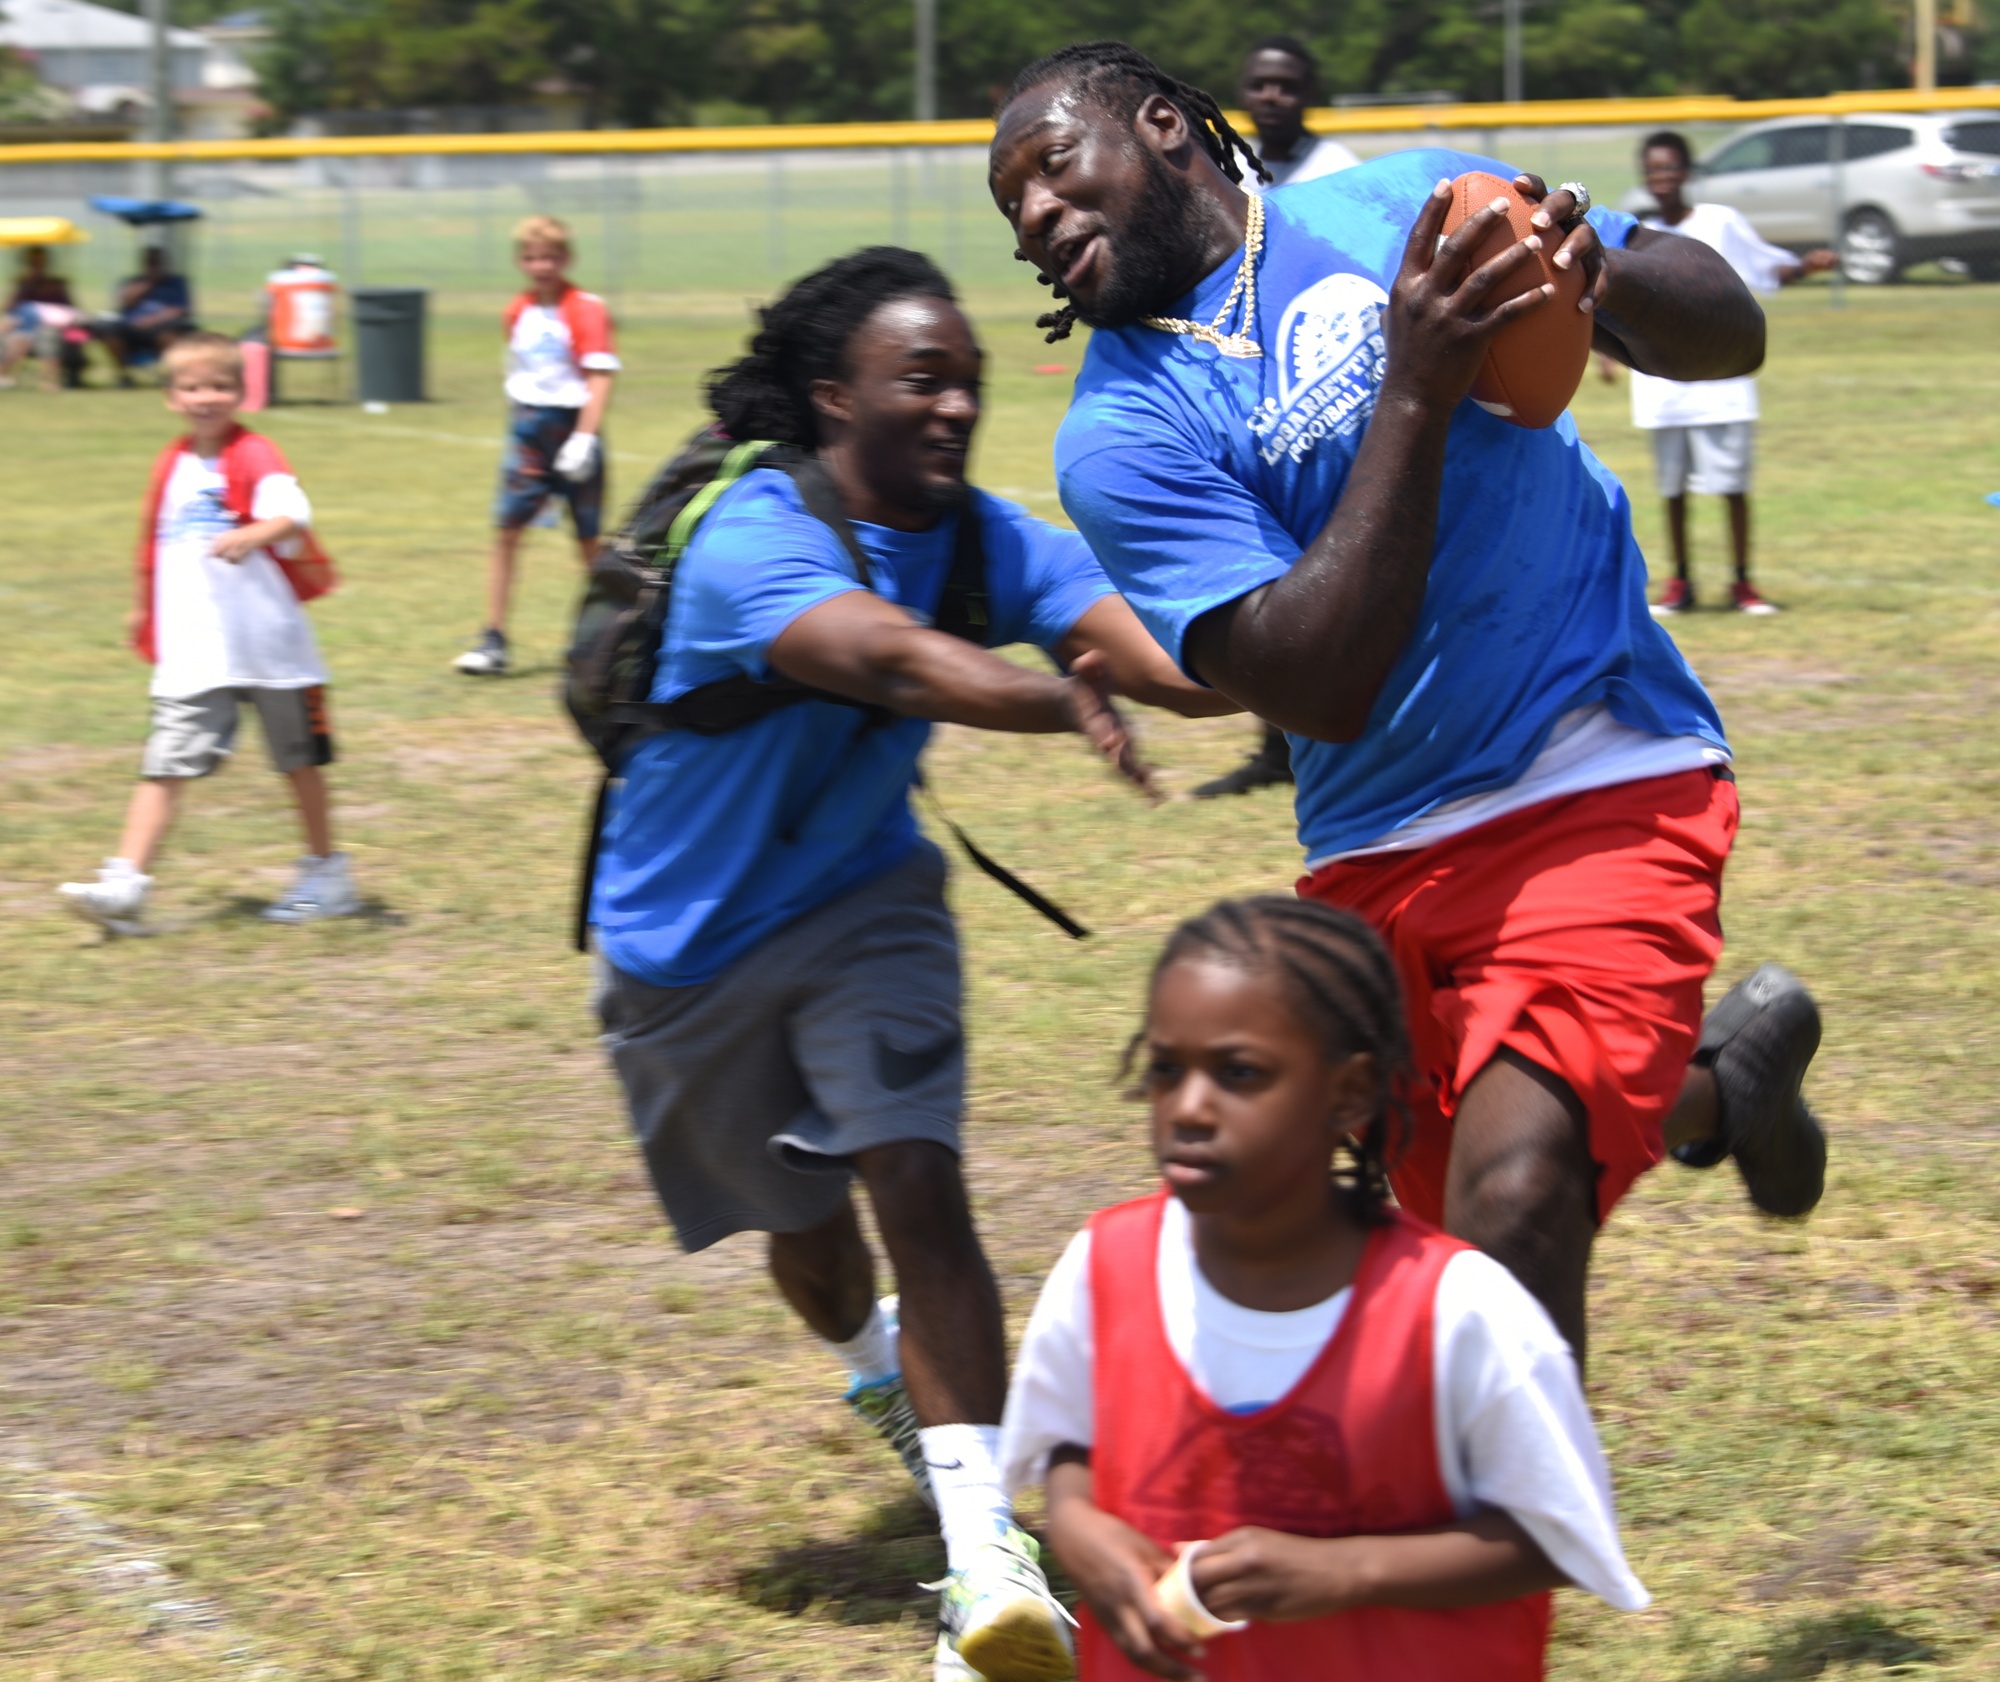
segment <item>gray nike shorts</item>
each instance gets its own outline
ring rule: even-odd
[[[597,1010],[653,1185],[684,1249],[696,1252],[738,1231],[788,1232],[809,1229],[831,1218],[846,1198],[853,1154],[888,1143],[929,1139],[958,1152],[966,1075],[956,930],[944,901],[945,861],[930,842],[920,842],[911,857],[765,939],[708,982],[674,989],[649,986],[600,959]]]

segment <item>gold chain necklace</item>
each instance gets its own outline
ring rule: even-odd
[[[1143,324],[1158,330],[1190,337],[1211,345],[1223,356],[1248,359],[1261,357],[1261,347],[1252,335],[1256,318],[1256,264],[1261,251],[1264,222],[1264,204],[1261,195],[1251,193],[1248,202],[1244,253],[1228,296],[1212,322],[1204,324],[1181,318],[1142,317]],[[1221,331],[1232,315],[1239,297],[1243,300],[1243,332],[1229,334]]]

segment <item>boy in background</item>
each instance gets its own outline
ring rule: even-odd
[[[587,570],[598,548],[605,478],[600,432],[619,360],[614,352],[611,317],[604,300],[573,285],[566,276],[573,256],[568,227],[554,216],[536,215],[524,219],[514,230],[517,265],[530,284],[506,309],[508,431],[495,510],[495,536],[489,572],[486,627],[472,647],[454,661],[457,670],[476,675],[503,675],[510,662],[506,625],[521,536],[554,494],[569,505],[582,563]]]
[[[236,422],[243,391],[243,357],[234,340],[200,331],[182,337],[163,354],[167,407],[190,425],[155,461],[137,556],[137,600],[127,625],[135,651],[154,664],[151,729],[118,851],[89,882],[67,882],[58,890],[69,909],[116,935],[142,934],[150,865],[176,814],[184,782],[210,774],[232,751],[244,704],[258,711],[273,766],[290,781],[308,846],[289,890],[263,913],[267,920],[293,924],[352,914],[361,908],[345,855],[334,851],[324,771],[334,756],[324,698],[327,675],[301,604],[333,587],[332,566],[311,535],[311,508],[277,445]]]
[[[1749,577],[1750,520],[1749,493],[1758,405],[1755,376],[1704,382],[1680,382],[1633,371],[1631,378],[1633,424],[1651,435],[1659,487],[1665,500],[1675,573],[1651,611],[1660,618],[1694,609],[1687,540],[1687,492],[1721,495],[1727,503],[1734,569],[1730,606],[1738,612],[1765,616],[1779,611],[1756,590]],[[1821,247],[1801,256],[1763,241],[1741,211],[1723,204],[1687,202],[1682,193],[1691,172],[1691,152],[1684,137],[1669,130],[1648,136],[1640,151],[1644,182],[1657,207],[1642,226],[1699,240],[1718,252],[1754,292],[1767,293],[1835,265],[1836,253]]]

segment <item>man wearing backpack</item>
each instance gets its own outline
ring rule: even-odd
[[[826,265],[765,311],[747,356],[711,378],[709,400],[728,438],[790,445],[791,468],[756,467],[688,502],[654,673],[655,730],[619,757],[607,797],[589,912],[602,960],[599,1013],[655,1187],[686,1249],[701,1249],[738,1230],[765,1230],[777,1289],[850,1370],[849,1404],[895,1445],[941,1521],[948,1558],[935,1667],[940,1678],[1038,1682],[1070,1675],[1069,1641],[1029,1539],[1013,1527],[995,1452],[1007,1377],[999,1296],[975,1231],[959,1167],[964,1061],[956,932],[944,901],[944,859],[917,831],[907,797],[934,720],[1023,733],[1076,733],[1141,782],[1111,691],[1201,716],[1235,709],[1176,670],[1110,586],[1080,539],[965,484],[983,357],[942,273],[918,253],[875,247]],[[848,1188],[857,1175],[866,1186],[901,1293],[881,1303]],[[1067,677],[1012,664],[980,644],[1036,643],[1069,667]]]

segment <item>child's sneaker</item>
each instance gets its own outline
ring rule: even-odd
[[[75,914],[115,935],[136,936],[150,932],[141,920],[145,900],[154,878],[139,873],[124,859],[108,859],[98,872],[96,881],[62,883],[58,891],[64,905]]]
[[[979,1549],[970,1566],[929,1587],[940,1591],[940,1638],[934,1658],[934,1678],[942,1682],[969,1674],[989,1682],[1065,1682],[1076,1674],[1072,1642],[1065,1626],[1075,1621],[1050,1590],[1039,1565],[1039,1550],[1034,1540],[1015,1527]]]
[[[1766,599],[1746,580],[1732,584],[1732,606],[1735,611],[1756,616],[1776,615],[1781,609]]]
[[[1670,617],[1693,611],[1696,605],[1694,593],[1690,581],[1676,577],[1667,582],[1658,598],[1650,607],[1649,611],[1655,617]]]
[[[489,628],[483,632],[473,646],[454,661],[455,670],[475,675],[504,675],[510,665],[507,640],[503,632]]]
[[[358,914],[361,909],[361,899],[351,877],[347,855],[338,851],[323,858],[301,857],[293,883],[280,898],[261,913],[264,919],[275,923],[296,924]]]

